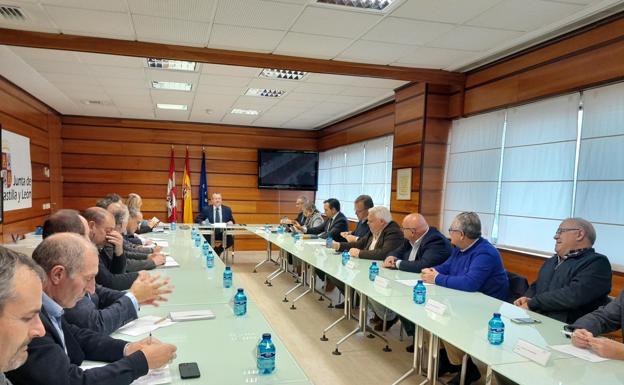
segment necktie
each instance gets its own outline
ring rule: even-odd
[[[220,209],[218,206],[216,209],[216,215],[215,222],[217,223],[221,223],[221,218]]]

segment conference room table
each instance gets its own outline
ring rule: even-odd
[[[490,384],[495,371],[519,384],[585,384],[589,383],[624,384],[624,365],[621,361],[589,362],[548,348],[554,345],[570,344],[570,340],[561,333],[564,323],[480,293],[473,293],[450,289],[435,285],[427,285],[427,300],[442,304],[443,312],[439,314],[413,302],[412,295],[413,286],[405,284],[420,278],[419,274],[380,268],[381,283],[369,281],[368,272],[372,261],[350,258],[353,262],[350,267],[342,266],[341,256],[332,249],[326,248],[322,240],[296,240],[289,233],[281,234],[265,230],[263,226],[247,226],[248,230],[299,259],[307,266],[321,270],[344,283],[363,298],[362,303],[366,304],[366,299],[375,301],[416,324],[417,334],[421,339],[416,341],[417,346],[422,346],[423,331],[427,331],[430,336],[429,343],[436,347],[442,339],[487,365],[486,384]],[[501,313],[505,326],[505,339],[502,345],[491,345],[487,339],[488,322],[494,312]],[[543,366],[514,351],[521,340],[551,353],[549,361]],[[413,365],[409,372],[394,383],[399,383],[412,373],[420,373],[421,359],[419,349],[415,349]],[[427,360],[430,373],[437,373],[437,349],[429,349]],[[510,319],[528,317],[538,320],[539,324],[515,324]],[[360,309],[360,316],[366,317],[365,309]],[[359,319],[360,331],[366,331]],[[429,375],[428,382],[433,383],[434,379]],[[315,285],[312,278],[307,285]]]
[[[215,319],[181,322],[159,328],[151,335],[163,342],[171,343],[177,346],[177,358],[169,365],[173,384],[204,384],[235,385],[251,383],[262,384],[312,385],[305,374],[288,351],[279,337],[272,329],[256,305],[248,298],[246,315],[238,317],[233,314],[232,300],[240,283],[234,273],[232,288],[223,288],[223,272],[226,265],[215,255],[214,267],[208,269],[200,248],[195,247],[191,239],[190,231],[177,230],[173,232],[157,233],[148,234],[149,238],[159,241],[166,241],[169,245],[163,249],[179,263],[179,267],[163,268],[152,271],[164,277],[169,277],[175,288],[172,294],[168,295],[168,300],[158,307],[150,306],[142,306],[139,316],[153,315],[163,317],[174,311],[210,310],[216,315]],[[258,374],[255,351],[263,333],[271,333],[273,342],[276,347],[276,370],[267,376]],[[198,379],[181,379],[177,366],[184,362],[197,362],[201,375]],[[134,341],[147,336],[130,337],[117,332],[114,337]]]

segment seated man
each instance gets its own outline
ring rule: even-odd
[[[104,334],[110,334],[128,322],[138,318],[139,305],[156,303],[166,299],[162,296],[171,292],[168,279],[160,280],[158,275],[151,277],[144,272],[131,286],[128,292],[124,292],[110,289],[97,285],[94,293],[88,293],[78,301],[75,307],[65,310],[64,317],[69,323]],[[86,235],[89,230],[87,221],[76,210],[62,209],[51,215],[44,223],[43,240],[54,234],[66,232],[79,234],[87,239]]]
[[[344,232],[340,234],[349,242],[355,242],[359,237],[363,237],[369,233],[368,217],[369,211],[374,205],[372,198],[368,195],[360,195],[355,199],[354,204],[354,209],[358,222],[355,229],[351,232]]]
[[[325,239],[330,236],[332,237],[334,241],[343,242],[347,240],[340,234],[343,232],[348,230],[348,224],[346,216],[340,211],[340,202],[334,198],[330,198],[324,201],[324,210],[326,219],[321,225],[307,229],[306,233],[318,235],[319,238]]]
[[[198,214],[195,220],[196,223],[203,223],[207,222],[211,224],[220,223],[224,223],[231,225],[235,223],[231,208],[222,204],[222,197],[220,193],[216,192],[211,195],[211,205],[208,206]],[[214,229],[215,233],[215,245],[212,245],[215,252],[219,255],[227,248],[233,247],[234,243],[233,237],[229,234],[226,238],[226,243],[225,248],[222,244],[222,238],[223,230],[219,229]],[[210,241],[211,236],[206,236],[206,240]]]
[[[309,201],[307,197],[302,195],[297,198],[295,204],[296,209],[298,210],[298,214],[294,220],[288,219],[290,218],[285,217],[279,222],[286,225],[293,225],[298,224],[303,225],[305,220],[304,207]]]
[[[451,253],[452,247],[447,238],[434,227],[430,227],[424,217],[417,213],[408,214],[403,220],[402,225],[404,240],[402,245],[397,249],[391,252],[384,262],[383,267],[416,273],[419,273],[423,269],[442,264],[447,260]],[[408,336],[414,336],[415,328],[413,323],[401,317],[401,323],[405,329]],[[377,317],[375,327],[380,330],[382,326],[381,318]],[[414,346],[413,344],[405,348],[408,352],[413,353]]]
[[[63,317],[63,308],[72,308],[86,293],[95,291],[95,278],[98,267],[98,253],[96,248],[82,236],[70,233],[58,233],[43,240],[33,253],[33,259],[45,270],[47,278],[43,287],[42,307],[40,316],[46,331],[45,336],[33,339],[28,346],[29,357],[24,365],[16,370],[7,373],[7,377],[16,385],[24,384],[45,384],[49,385],[62,384],[103,384],[129,384],[147,373],[148,369],[162,367],[175,357],[175,346],[161,343],[156,340],[144,340],[131,343],[113,338],[85,329],[67,323]],[[109,362],[111,364],[83,371],[79,366],[85,360]]]
[[[126,257],[123,251],[123,238],[120,233],[114,230],[115,226],[114,216],[106,210],[99,207],[92,207],[85,210],[83,214],[89,225],[89,237],[91,241],[99,250],[99,266],[96,281],[103,286],[117,290],[126,290],[130,288],[138,276],[138,272],[126,272]]]
[[[614,301],[578,319],[572,326],[575,330],[572,336],[572,343],[579,348],[591,349],[595,353],[602,357],[617,360],[624,360],[624,344],[620,342],[607,338],[598,337],[599,335],[621,329],[624,337],[624,289]]]
[[[581,218],[569,218],[562,221],[554,236],[555,242],[555,255],[544,262],[540,270],[537,281],[532,284],[524,295],[515,301],[515,305],[540,313],[568,324],[573,322],[580,317],[607,303],[611,288],[612,272],[610,263],[607,257],[596,252],[592,247],[596,238],[596,233],[592,224]]]
[[[32,339],[46,334],[39,315],[41,308],[42,284],[45,276],[41,268],[30,258],[22,254],[0,246],[0,347],[0,385],[11,385],[3,373],[19,368],[27,359],[29,354],[27,347]]]
[[[308,228],[319,227],[324,221],[321,214],[317,209],[314,203],[310,202],[305,204],[303,208],[304,218],[303,222],[299,223],[294,223],[295,231],[300,232],[305,234]]]
[[[454,248],[451,255],[447,261],[432,268],[422,269],[421,276],[424,282],[462,291],[482,293],[504,301],[507,297],[509,287],[507,275],[503,265],[501,256],[495,247],[485,239],[481,237],[481,223],[477,214],[473,212],[464,212],[457,215],[448,230]],[[444,342],[447,357],[451,365],[461,365],[464,353],[452,345]],[[482,376],[475,365],[469,357],[466,375],[466,385],[476,381]],[[459,374],[448,382],[448,384],[459,384],[460,376]]]

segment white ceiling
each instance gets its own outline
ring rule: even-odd
[[[456,70],[503,52],[599,13],[622,5],[623,0],[397,0],[383,13],[319,4],[311,0],[2,0],[1,5],[18,5],[27,16],[27,21],[17,22],[0,19],[0,27],[55,33],[59,33],[266,53],[386,65]],[[204,64],[194,74],[147,69],[143,59],[105,55],[64,52],[0,46],[0,73],[64,114],[88,115],[205,122],[306,129],[317,128],[391,97],[393,89],[405,83],[400,81],[310,73],[302,82],[269,80],[257,78],[261,69]],[[192,92],[157,91],[150,88],[150,80],[191,82]],[[249,87],[279,88],[287,91],[283,97],[271,99],[242,96]],[[189,111],[181,112],[157,110],[155,103],[189,104]],[[229,114],[232,108],[260,109],[260,115],[249,117]],[[101,100],[109,104],[102,106],[86,106],[81,101],[86,99]]]

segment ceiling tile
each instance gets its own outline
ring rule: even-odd
[[[176,0],[127,0],[131,13],[165,18],[172,18],[184,20],[204,22],[210,23],[212,20],[216,0],[186,0],[182,1]]]
[[[197,72],[177,71],[173,70],[153,69],[145,69],[146,76],[148,80],[176,82],[187,83],[197,83],[199,79],[200,74]]]
[[[381,19],[382,15],[376,15],[355,11],[345,11],[316,7],[307,7],[303,13],[291,29],[291,31],[305,33],[331,36],[335,37],[356,38]]]
[[[384,94],[388,91],[388,88],[383,88],[361,87],[348,87],[342,91],[340,95],[350,96],[365,97],[373,97],[378,96]]]
[[[127,12],[127,9],[125,0],[109,0],[105,1],[97,0],[39,0],[41,4],[83,9],[94,10],[108,11],[115,12]]]
[[[111,97],[111,99],[116,106],[121,107],[132,109],[146,109],[151,110],[153,106],[152,100],[149,95],[140,97],[134,96],[129,96],[121,96]]]
[[[133,79],[112,77],[108,78],[104,77],[100,77],[95,80],[104,86],[116,88],[126,88],[147,89],[148,87],[147,83],[145,78],[131,78]]]
[[[145,59],[143,58],[112,55],[105,54],[87,53],[78,52],[74,54],[76,54],[82,63],[97,65],[102,66],[124,67],[129,68],[145,68]]]
[[[272,89],[277,89],[285,91],[290,91],[298,87],[302,84],[306,84],[299,81],[293,81],[278,79],[254,78],[249,82],[248,86],[249,88]]]
[[[251,125],[253,121],[257,119],[258,117],[259,116],[247,115],[243,115],[227,113],[222,119],[221,122],[225,124],[240,125]]]
[[[103,37],[111,37],[129,40],[134,40],[135,36],[130,20],[130,16],[125,13],[121,13],[113,12],[51,6],[45,6],[49,15],[65,34],[72,34]]]
[[[455,25],[446,23],[438,23],[419,21],[393,17],[388,17],[383,20],[362,37],[363,40],[368,40],[400,44],[422,45],[453,29]]]
[[[327,98],[326,94],[316,93],[298,93],[295,89],[295,91],[289,93],[284,96],[284,100],[294,101],[315,102],[322,102]]]
[[[460,26],[428,44],[430,46],[438,48],[455,49],[470,51],[482,51],[491,49],[504,42],[520,36],[521,32],[481,28],[465,26]]]
[[[352,45],[335,58],[338,60],[364,62],[368,63],[385,65],[390,63],[402,56],[413,51],[416,47],[415,46],[403,45],[379,42],[359,40]]]
[[[319,114],[336,115],[347,112],[353,108],[351,104],[332,102],[324,102],[314,107],[314,111]]]
[[[255,0],[228,0],[226,1],[219,1],[218,7],[214,22],[221,24],[228,24],[248,27],[265,28],[269,25],[272,29],[281,30],[287,30],[304,7],[300,5],[283,4],[265,1]]]
[[[352,80],[351,85],[361,87],[382,88],[386,88],[392,90],[408,83],[407,81],[396,80],[390,79],[377,78],[365,77],[353,77],[353,82]]]
[[[306,77],[305,81],[309,83],[315,83],[336,84],[340,84],[347,85],[352,83],[354,76],[348,76],[329,74],[324,74],[312,73]]]
[[[577,5],[536,0],[525,0],[521,1],[511,0],[506,0],[489,9],[480,15],[469,21],[465,24],[474,26],[505,29],[521,31],[530,31],[547,25],[574,13],[582,9],[582,5]]]
[[[56,61],[42,60],[36,59],[38,60],[28,60],[27,62],[31,67],[39,72],[55,73],[68,74],[73,74],[77,75],[88,76],[89,74],[86,67],[77,61],[73,62],[64,62]]]
[[[190,46],[203,47],[207,45],[209,39],[210,27],[210,23],[204,23],[174,19],[140,15],[132,15],[138,41],[165,43],[173,43]]]
[[[4,18],[0,18],[0,27],[5,28],[42,32],[59,33],[60,31],[52,22],[44,10],[39,5],[26,3],[25,2],[13,0],[2,1],[1,5],[14,6],[19,7],[26,17],[26,21],[8,20]]]
[[[299,111],[308,109],[313,107],[321,102],[317,100],[295,100],[283,99],[276,105],[270,111],[295,110]]]
[[[119,107],[118,105],[118,109],[122,117],[137,119],[154,119],[154,114],[153,110],[149,109],[138,109]]]
[[[84,65],[82,66],[88,69],[89,73],[97,77],[111,78],[140,79],[145,79],[145,70],[142,68],[135,68],[119,67],[96,65],[90,65],[88,66]]]
[[[405,65],[426,68],[442,69],[465,61],[475,56],[474,52],[436,48],[424,47],[420,47],[408,55],[405,56],[396,61],[396,65]]]
[[[268,53],[274,50],[284,35],[284,31],[279,31],[267,29],[251,28],[227,25],[215,24],[210,36],[210,41],[208,45],[211,48],[229,49]]]
[[[189,111],[166,110],[155,108],[155,115],[157,119],[165,120],[180,121],[187,121],[189,116]]]
[[[217,124],[221,123],[221,119],[225,116],[226,112],[217,111],[213,111],[209,114],[204,111],[206,110],[195,110],[195,109],[191,112],[189,120],[195,122],[212,123]]]
[[[468,1],[464,0],[410,0],[405,2],[391,13],[392,16],[405,17],[425,21],[430,21],[452,23],[461,23],[478,15],[490,7],[502,0],[472,0]]]
[[[284,38],[280,44],[274,52],[276,54],[290,55],[314,58],[330,59],[333,58],[345,49],[353,41],[349,39],[289,32]]]
[[[44,49],[21,47],[16,46],[8,48],[23,59],[27,62],[34,60],[48,61],[53,62],[79,62],[78,57],[75,52],[67,51],[61,51],[48,49]]]
[[[199,84],[209,86],[219,86],[242,87],[246,87],[249,83],[251,79],[249,77],[229,76],[225,77],[225,76],[206,74],[200,74],[199,80]]]
[[[103,87],[107,94],[111,96],[111,98],[120,97],[126,97],[151,98],[150,92],[146,85],[144,88],[126,87],[120,87],[110,86],[105,83],[104,82]]]
[[[244,67],[225,65],[212,64],[208,64],[204,63],[202,66],[202,73],[214,74],[219,75],[227,75],[245,77],[256,77],[260,73],[261,69],[252,67]]]
[[[176,91],[170,91],[156,90],[152,89],[151,91],[152,100],[154,104],[158,103],[171,104],[181,104],[186,105],[190,108],[192,106],[194,95],[192,92]]]
[[[236,101],[240,95],[229,95],[207,94],[202,94],[200,95],[196,95],[195,100],[194,98],[193,109],[198,108],[205,112],[206,109],[219,110],[226,110],[232,106]]]
[[[240,96],[245,92],[247,88],[245,87],[218,86],[202,84],[198,84],[196,92],[198,94],[214,94],[229,95],[233,95]]]
[[[296,88],[295,92],[298,93],[326,94],[337,94],[344,90],[346,86],[340,85],[334,85],[315,83],[305,83]]]
[[[258,97],[248,96],[240,96],[237,101],[233,104],[232,108],[251,109],[261,111],[266,111],[278,102],[279,98]]]
[[[66,85],[73,84],[91,86],[100,86],[97,80],[91,77],[84,75],[67,74],[53,73],[49,73],[41,72],[39,73],[49,81],[56,84],[61,84]]]

